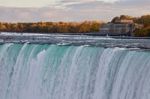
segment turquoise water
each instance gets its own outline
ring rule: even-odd
[[[46,45],[32,44],[4,44],[0,46],[0,99],[150,99],[150,51],[142,51],[132,50],[121,48],[105,48],[89,46],[66,46],[52,45],[44,44]]]

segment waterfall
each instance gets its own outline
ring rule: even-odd
[[[52,45],[46,44],[42,45],[38,44],[1,44],[0,47],[0,99],[150,99],[150,52],[142,50],[131,50],[123,48],[106,48],[90,46],[78,46]]]

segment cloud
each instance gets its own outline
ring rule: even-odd
[[[79,2],[83,3],[90,2],[98,2],[96,1],[104,2],[108,2],[106,3],[111,2],[115,2],[120,0],[62,0],[61,2],[67,3],[72,2]]]
[[[120,2],[123,4],[136,5],[144,5],[142,4],[146,5],[150,4],[150,0],[121,0]]]
[[[15,22],[25,22],[40,21],[52,21],[52,19],[54,20],[59,17],[58,16],[60,13],[61,15],[63,14],[59,12],[63,12],[60,9],[50,8],[51,7],[47,8],[20,8],[4,7],[0,7],[0,21]]]
[[[5,7],[0,7],[0,21],[15,22],[22,22],[49,21],[74,21],[93,20],[103,20],[108,21],[112,19],[114,17],[123,14],[134,16],[139,16],[145,14],[150,14],[150,5],[149,7],[150,1],[148,0],[124,0],[118,1],[114,3],[108,3],[103,1],[89,0],[80,0],[80,3],[79,0],[64,0],[60,2],[59,3],[58,5],[40,8],[23,8]]]
[[[7,7],[5,6],[10,7],[43,7],[48,5],[46,4],[53,5],[59,2],[59,0],[0,0],[0,6],[4,6]]]

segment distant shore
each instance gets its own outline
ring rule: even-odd
[[[112,36],[126,36],[145,37],[150,37],[150,15],[144,15],[140,17],[134,17],[126,15],[121,15],[118,17],[114,17],[111,21],[106,23],[102,21],[92,21],[74,22],[44,22],[18,23],[12,23],[0,22],[0,32],[8,32],[27,33],[48,33],[50,34],[57,33],[73,35],[76,34],[81,35],[85,35],[100,36],[104,36],[108,35]]]

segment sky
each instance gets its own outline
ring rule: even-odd
[[[150,0],[0,0],[0,21],[5,22],[30,22],[49,21],[78,21],[91,20],[110,21],[113,17],[118,16],[124,14],[124,15],[139,16],[147,14],[150,14]]]

